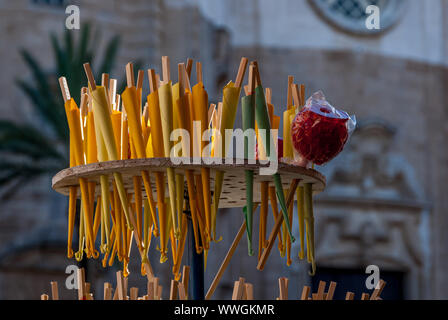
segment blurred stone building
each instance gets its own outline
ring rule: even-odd
[[[92,21],[101,31],[104,39],[119,33],[123,39],[114,76],[123,77],[125,62],[139,59],[160,70],[160,55],[169,55],[173,65],[190,57],[203,63],[204,79],[211,101],[219,101],[223,84],[235,77],[239,59],[243,56],[259,61],[264,86],[272,88],[277,115],[285,110],[287,76],[292,75],[307,86],[307,96],[321,88],[333,105],[357,116],[358,127],[344,153],[325,167],[317,168],[327,176],[327,190],[315,198],[317,277],[309,278],[307,264],[297,259],[298,244],[293,245],[294,264],[289,268],[274,248],[264,272],[256,271],[256,258],[247,256],[247,244],[244,237],[216,293],[215,298],[230,299],[234,280],[241,276],[254,284],[255,298],[272,299],[278,295],[278,276],[290,277],[290,297],[299,297],[299,288],[306,284],[316,285],[320,279],[338,281],[337,295],[341,295],[348,290],[363,291],[367,265],[378,265],[388,285],[383,297],[394,299],[448,299],[448,278],[445,274],[448,264],[447,202],[446,191],[448,151],[443,146],[447,133],[445,103],[446,99],[448,0],[384,0],[277,0],[225,0],[159,0],[109,1],[19,0],[0,2],[0,26],[3,32],[0,42],[0,118],[20,120],[32,116],[28,102],[14,84],[14,78],[28,74],[18,54],[19,48],[31,49],[48,68],[54,65],[48,35],[50,31],[63,31],[67,4],[78,4],[81,11],[81,22]],[[0,298],[36,298],[49,288],[48,280],[56,279],[63,283],[65,266],[72,263],[65,258],[66,220],[64,198],[51,191],[49,176],[36,183],[23,187],[16,198],[0,204]],[[217,228],[225,240],[213,245],[206,268],[206,288],[209,285],[242,220],[241,210],[222,210]],[[379,5],[381,12],[381,30],[367,30],[364,3]],[[102,271],[97,262],[89,263],[89,279],[100,293],[103,279],[113,279],[113,273]],[[169,265],[159,265],[156,253],[152,263],[161,277],[168,278]],[[144,288],[136,263],[129,283]],[[64,297],[73,297],[73,292],[66,291]],[[274,224],[270,215],[268,229]],[[102,50],[104,43],[98,43],[98,50]]]

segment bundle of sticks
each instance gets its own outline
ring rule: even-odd
[[[163,287],[159,282],[159,278],[155,277],[147,281],[147,289],[146,294],[139,296],[139,289],[135,287],[128,288],[128,278],[123,276],[122,270],[116,273],[116,283],[115,290],[110,282],[104,282],[103,300],[163,300]],[[179,281],[172,278],[168,298],[170,300],[188,300],[188,289],[190,268],[184,265],[182,273],[182,279]],[[83,268],[77,270],[77,282],[78,300],[95,300],[95,296],[91,289],[91,284],[85,281],[85,272]],[[50,282],[52,300],[59,300],[59,294],[58,283],[55,281]],[[41,300],[49,300],[49,294],[41,294]]]
[[[334,294],[336,289],[337,283],[332,281],[330,282],[327,293],[325,292],[326,282],[320,280],[317,292],[310,295],[311,291],[311,287],[307,286],[304,286],[301,294],[300,300],[333,300]],[[252,284],[245,281],[244,277],[240,277],[239,280],[234,282],[233,294],[232,295],[232,300],[254,300],[254,288]],[[371,296],[367,293],[361,293],[361,300],[382,300],[380,296],[386,284],[385,280],[380,280],[377,286],[374,290]],[[275,300],[289,300],[288,289],[289,279],[284,277],[278,278],[279,288],[279,295]],[[345,300],[354,300],[355,296],[353,292],[347,292]]]
[[[139,296],[139,289],[135,287],[128,288],[128,279],[124,277],[121,271],[116,272],[116,286],[114,291],[111,283],[104,282],[103,300],[163,300],[163,288],[159,282],[159,278],[155,277],[147,282],[147,293]],[[311,287],[304,286],[299,300],[332,300],[338,283],[331,281],[327,291],[325,293],[326,282],[320,281],[317,292],[311,294]],[[169,300],[188,300],[188,279],[190,270],[188,266],[184,266],[182,274],[182,281],[177,281],[172,278],[168,297]],[[238,281],[235,281],[232,296],[232,300],[254,300],[254,288],[253,284],[246,282],[244,277],[240,277]],[[80,268],[77,274],[78,300],[95,300],[94,294],[91,291],[91,284],[85,281],[85,276],[84,269]],[[386,284],[385,280],[380,280],[377,286],[371,295],[364,293],[361,294],[361,300],[382,300],[380,296]],[[278,279],[279,287],[279,295],[275,300],[289,300],[288,291],[289,278],[282,277]],[[50,282],[51,296],[51,300],[59,300],[59,294],[58,283],[55,281]],[[347,292],[345,300],[354,300],[355,296],[353,292]],[[49,294],[41,294],[41,300],[50,300]]]
[[[235,83],[231,82],[224,90],[224,101],[217,110],[213,103],[208,109],[208,96],[202,80],[202,66],[200,62],[196,63],[196,84],[191,88],[190,81],[193,60],[178,64],[178,83],[173,84],[170,77],[169,59],[165,55],[162,59],[162,80],[153,68],[148,70],[150,92],[143,107],[142,92],[145,71],[139,69],[136,82],[132,62],[126,65],[127,87],[120,96],[116,91],[117,81],[103,73],[100,86],[95,81],[90,65],[86,63],[84,67],[88,81],[88,87],[81,88],[80,108],[71,97],[65,77],[59,79],[70,131],[70,166],[75,166],[111,160],[158,157],[170,157],[173,146],[170,136],[174,129],[181,129],[192,137],[194,130],[199,130],[199,139],[210,126],[217,130],[221,127],[233,127],[233,121],[229,121],[227,113],[236,111],[237,102],[248,59],[242,58]],[[83,178],[79,178],[79,186],[72,186],[69,191],[68,238],[67,255],[80,261],[85,254],[88,258],[97,258],[103,253],[103,266],[112,265],[116,257],[123,262],[123,274],[127,276],[130,251],[133,237],[142,259],[142,274],[152,278],[153,272],[147,256],[152,237],[159,237],[160,262],[168,260],[168,245],[170,241],[174,276],[178,279],[186,239],[187,227],[184,211],[184,183],[185,179],[189,196],[196,249],[198,253],[209,249],[209,242],[215,239],[216,211],[212,212],[210,181],[210,169],[202,168],[199,175],[188,169],[184,174],[175,174],[174,169],[167,168],[166,173],[159,171],[154,172],[157,197],[153,195],[150,170],[142,170],[140,176],[133,177],[133,191],[125,189],[121,172],[114,172],[112,177],[103,174],[100,179],[100,194],[95,197],[96,183]],[[201,152],[205,142],[187,144],[187,138],[182,136],[182,144],[176,156],[187,157],[204,157]],[[72,248],[73,231],[76,217],[76,200],[80,191],[81,203],[79,215],[79,245],[77,253]],[[99,232],[101,236],[99,250],[95,246]],[[220,155],[222,150],[212,148],[211,152]],[[199,129],[193,126],[194,121],[200,124]],[[168,194],[164,191],[167,182]],[[111,177],[113,182],[110,190]],[[230,101],[225,98],[230,95]]]
[[[209,106],[208,94],[204,86],[201,62],[196,62],[196,84],[191,87],[192,60],[178,64],[178,82],[173,84],[171,78],[169,58],[165,55],[162,59],[161,77],[153,68],[147,70],[150,92],[145,101],[142,97],[145,71],[138,70],[136,79],[132,62],[126,65],[127,86],[121,94],[117,94],[117,80],[103,73],[100,86],[96,82],[89,63],[83,64],[88,82],[81,90],[81,99],[79,107],[71,97],[65,76],[59,79],[70,133],[70,167],[113,160],[178,157],[196,159],[227,157],[230,142],[226,137],[225,131],[234,127],[241,90],[249,60],[242,57],[235,80],[231,81],[223,88],[222,101]],[[224,181],[224,171],[215,170],[213,178],[209,168],[202,166],[199,173],[188,169],[181,173],[170,167],[154,170],[142,169],[132,180],[132,186],[126,189],[121,172],[103,174],[98,182],[79,177],[79,184],[69,188],[67,256],[80,261],[84,256],[97,259],[102,254],[102,267],[111,266],[117,258],[123,265],[123,276],[127,276],[133,238],[141,258],[141,273],[150,279],[155,276],[147,255],[153,238],[157,238],[161,264],[167,261],[171,251],[174,279],[178,282],[188,229],[185,213],[184,188],[188,194],[196,253],[204,252],[206,260],[211,241],[220,242],[216,229],[219,203]],[[284,190],[280,174],[275,172],[272,186],[269,181],[260,181],[261,196],[259,225],[258,270],[263,269],[274,243],[278,238],[278,247],[287,264],[291,265],[291,243],[295,241],[292,233],[294,198],[297,193],[298,220],[301,248],[298,257],[303,260],[306,237],[307,259],[312,265],[312,275],[315,271],[314,254],[314,225],[311,184],[294,180],[288,189]],[[244,130],[253,129],[256,133],[253,140],[244,138],[245,158],[295,163],[289,134],[292,118],[305,103],[305,86],[295,84],[291,76],[288,80],[288,106],[283,118],[284,122],[283,157],[279,159],[275,131],[281,126],[281,117],[274,114],[271,88],[263,89],[258,63],[252,60],[249,67],[248,83],[243,87],[246,94],[241,101]],[[249,254],[253,255],[252,240],[253,218],[257,204],[253,203],[254,176],[252,170],[246,170],[246,199],[244,228],[247,232]],[[266,240],[269,201],[272,209],[275,226]],[[79,222],[78,248],[75,253],[72,244],[76,218]],[[228,263],[241,237],[239,232],[226,258]],[[180,143],[174,144],[173,135],[175,129],[180,129]],[[75,204],[79,195],[81,203],[79,213]],[[218,282],[226,266],[217,273]],[[155,191],[152,181],[155,177]],[[211,191],[212,179],[215,185]]]

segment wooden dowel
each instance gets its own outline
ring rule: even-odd
[[[253,292],[253,285],[250,283],[246,283],[245,285],[246,295],[246,299],[248,300],[252,300],[254,299]]]
[[[167,56],[162,56],[162,71],[163,83],[165,84],[169,82],[170,80],[170,72],[169,57]]]
[[[174,280],[171,280],[170,295],[170,300],[177,300],[178,298],[178,282]]]
[[[104,74],[103,72],[102,77],[101,85],[105,87],[108,92],[109,88],[109,74],[105,73]]]
[[[91,67],[89,63],[84,63],[83,65],[91,90],[94,91],[96,90],[96,85],[94,77],[92,72]]]
[[[294,81],[294,77],[290,75],[289,77],[288,75],[288,80],[287,97],[287,108],[289,108],[293,105],[292,90],[292,86]]]
[[[232,296],[232,300],[241,300],[242,298],[244,288],[245,290],[244,282],[245,282],[244,278],[240,277],[238,281],[235,281],[234,288]]]
[[[154,298],[154,282],[152,280],[148,280],[147,285],[147,295],[149,300],[153,300]]]
[[[134,63],[130,62],[126,65],[126,73],[127,87],[133,87],[135,84],[134,72],[133,68],[133,64]]]
[[[104,300],[111,300],[112,298],[112,287],[110,283],[106,282],[104,284]]]
[[[179,300],[186,300],[186,292],[184,286],[182,282],[179,282],[178,285],[179,296]]]
[[[241,239],[245,232],[246,228],[246,222],[244,221],[241,226],[230,247],[222,263],[216,274],[208,291],[205,298],[207,300],[211,298],[215,291],[227,267],[230,262],[237,247]],[[256,209],[259,203],[254,203],[254,212]]]
[[[126,295],[124,285],[124,281],[122,273],[122,271],[121,270],[116,273],[117,282],[117,286],[118,296],[119,300],[124,300],[126,299]]]
[[[139,70],[138,72],[137,79],[137,83],[136,88],[138,89],[142,89],[143,85],[144,77],[144,72],[143,70]]]
[[[182,277],[182,282],[185,292],[185,293],[188,297],[188,291],[189,281],[190,267],[185,265],[183,266]]]
[[[53,281],[49,284],[51,284],[51,290],[52,296],[52,300],[59,300],[58,283],[55,281]]]
[[[332,300],[334,295],[335,290],[337,283],[332,281],[331,280],[329,287],[328,292],[327,292],[325,300]]]
[[[384,280],[380,279],[379,284],[378,282],[377,286],[371,296],[370,300],[376,300],[381,294],[386,284],[386,282]]]
[[[249,67],[248,84],[248,93],[245,95],[250,95],[254,93],[255,87],[255,73],[254,71],[255,67],[253,63],[251,63],[251,65]]]
[[[280,212],[277,219],[273,229],[272,229],[267,245],[262,254],[257,267],[258,270],[263,270],[270,253],[273,247],[276,238],[281,226],[283,222],[283,214]],[[295,192],[298,185],[299,181],[298,179],[293,179],[291,183],[288,194],[286,203],[286,207],[289,207],[292,202],[294,198]]]
[[[202,66],[201,62],[197,62],[196,65],[196,69],[197,83],[203,82]]]
[[[286,278],[279,278],[278,283],[279,281],[279,299],[282,300],[288,300],[288,294],[286,284]]]
[[[163,288],[160,284],[158,287],[157,293],[158,292],[157,296],[158,300],[162,300],[162,296]]]
[[[311,292],[311,288],[308,286],[304,286],[302,292],[301,296],[301,300],[308,300],[310,292]]]
[[[319,284],[317,294],[317,300],[323,300],[324,298],[325,289],[326,285],[326,282],[322,281],[320,281]]]
[[[85,299],[85,273],[84,268],[79,268],[78,271],[78,299],[81,300]]]
[[[59,79],[59,83],[61,91],[63,97],[64,103],[69,100],[71,99],[71,97],[70,92],[68,87],[66,78],[64,77],[60,77]]]
[[[258,62],[257,61],[253,61],[253,63],[255,67],[254,72],[255,72],[255,76],[256,86],[255,84],[256,88],[258,86],[262,86],[261,78],[259,69],[258,64]]]
[[[300,94],[298,85],[296,84],[292,84],[292,92],[294,104],[297,107],[299,107],[301,104]]]
[[[88,282],[86,282],[85,285],[85,294],[87,298],[90,293],[91,289],[91,284]]]
[[[131,288],[130,289],[130,300],[137,300],[138,296],[138,289],[137,287],[133,287]]]
[[[41,296],[41,300],[49,300],[49,296],[46,294],[42,294]]]
[[[300,97],[301,103],[300,105],[301,107],[305,105],[306,101],[305,92],[305,85],[301,84],[300,87]]]
[[[248,59],[244,57],[242,57],[240,63],[237,74],[235,82],[235,87],[240,88],[242,85],[248,62]]]
[[[153,69],[148,69],[149,82],[150,88],[150,93],[156,92],[158,88],[157,81],[155,75],[155,70]]]
[[[186,72],[189,79],[191,77],[191,73],[193,64],[193,59],[189,58],[188,57],[186,67]]]
[[[348,292],[347,291],[345,300],[354,300],[354,293],[352,292]]]
[[[369,294],[367,293],[362,293],[361,300],[369,300]]]
[[[266,88],[265,91],[266,91],[265,95],[266,99],[266,103],[271,104],[272,102],[272,92],[271,88]]]

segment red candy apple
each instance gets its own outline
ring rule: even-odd
[[[349,136],[349,132],[354,128],[355,123],[346,112],[337,110],[326,101],[323,94],[320,90],[312,96],[307,102],[305,107],[298,113],[293,122],[291,130],[293,146],[301,157],[310,162],[321,165],[329,161],[338,155],[342,150]]]

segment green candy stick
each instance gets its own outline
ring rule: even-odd
[[[272,138],[270,130],[271,129],[267,107],[265,99],[264,91],[262,86],[258,85],[255,90],[255,102],[256,106],[255,113],[256,120],[259,130],[265,130],[266,135],[261,135],[261,142],[268,158],[275,159],[276,157],[275,150],[273,150],[273,155],[271,158],[270,145],[271,147]],[[291,242],[295,242],[295,239],[291,231],[285,197],[284,195],[281,177],[277,172],[274,176],[274,182],[276,190],[276,194],[278,199],[286,225],[287,229]]]
[[[252,246],[253,215],[253,188],[254,172],[251,170],[245,170],[246,192],[246,209],[245,213],[246,223],[247,236],[248,240],[248,252],[249,256],[253,256],[254,252]],[[255,103],[253,95],[249,95],[242,98],[241,102],[242,108],[242,122],[244,131],[255,128]],[[244,159],[254,159],[254,146],[255,138],[250,141],[251,137],[248,135],[244,135]],[[255,132],[253,132],[253,139],[255,136]]]

